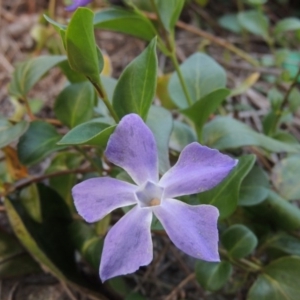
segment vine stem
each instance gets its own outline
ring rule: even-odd
[[[99,174],[101,177],[102,175],[102,171],[103,171],[92,158],[88,155],[87,154],[83,149],[78,146],[75,146],[75,149],[79,152],[86,158]]]
[[[109,101],[105,90],[102,85],[101,81],[100,79],[98,84],[90,80],[93,85],[95,88],[98,94],[101,98],[109,111],[111,115],[117,124],[119,122],[119,118],[116,113],[114,109]]]
[[[27,113],[31,121],[34,121],[36,118],[32,112],[31,108],[30,107],[29,102],[26,96],[24,96],[21,100],[25,106]]]

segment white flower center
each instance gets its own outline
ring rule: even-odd
[[[136,194],[140,207],[144,208],[147,207],[151,207],[160,205],[162,200],[163,188],[151,182],[146,182],[146,184],[137,191]]]

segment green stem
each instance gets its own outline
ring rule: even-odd
[[[86,158],[99,174],[101,177],[102,175],[102,170],[94,160],[90,157],[87,154],[83,149],[78,146],[75,146],[75,149],[79,152]]]
[[[179,78],[180,83],[186,98],[189,105],[191,106],[193,103],[193,102],[190,96],[185,82],[179,65],[177,60],[176,55],[173,51],[171,55],[170,54],[170,59],[171,59],[175,69]]]
[[[117,124],[119,122],[119,118],[116,113],[114,109],[109,101],[105,90],[102,85],[101,80],[99,80],[99,84],[95,83],[92,80],[91,82],[94,86],[98,94],[101,98],[109,111],[111,115]]]

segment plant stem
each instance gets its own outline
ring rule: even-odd
[[[170,55],[170,59],[171,59],[176,71],[179,78],[180,82],[181,85],[186,98],[189,105],[191,106],[193,103],[193,102],[190,96],[185,82],[176,57],[176,55],[174,52]]]
[[[99,174],[101,177],[102,175],[102,171],[103,171],[92,158],[88,155],[87,154],[83,149],[78,146],[75,146],[75,149],[79,152],[86,158]]]
[[[26,96],[24,96],[21,100],[21,101],[25,106],[27,113],[31,121],[34,121],[36,118],[32,112],[31,108],[30,107],[29,102]]]
[[[101,81],[100,79],[99,84],[97,84],[92,81],[91,82],[94,86],[98,94],[101,98],[109,111],[111,115],[117,124],[119,122],[119,118],[114,110],[114,109],[109,101],[105,90],[102,85]]]
[[[298,70],[298,71],[292,83],[287,91],[283,100],[277,113],[276,112],[276,117],[273,128],[272,127],[271,133],[274,133],[279,122],[281,117],[282,117],[284,108],[288,103],[289,97],[294,87],[297,85],[299,76],[300,76],[300,66]]]

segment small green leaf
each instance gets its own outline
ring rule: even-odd
[[[221,237],[221,241],[223,245],[228,252],[229,255],[233,258],[239,259],[249,255],[256,247],[258,242],[257,238],[252,231],[245,226],[240,224],[236,224],[231,226],[223,233]]]
[[[155,106],[151,106],[148,116],[146,124],[149,126],[153,133],[156,141],[158,151],[159,165],[159,173],[163,174],[170,168],[169,155],[169,141],[173,126],[173,121],[171,113],[167,110],[161,107]]]
[[[211,291],[216,291],[223,287],[230,277],[232,273],[232,265],[228,262],[210,262],[198,260],[196,264],[196,277],[201,286],[206,290]]]
[[[181,71],[187,87],[188,92],[191,97],[192,101],[195,102],[217,89],[225,87],[226,83],[226,74],[223,68],[209,56],[203,53],[195,53],[188,58],[180,67]],[[180,82],[178,75],[174,72],[170,80],[169,85],[169,94],[173,101],[179,108],[183,109],[189,106],[182,88]]]
[[[193,142],[197,141],[196,133],[195,133],[191,127],[184,123],[180,121],[174,120],[173,123],[173,130],[171,134],[170,140],[170,144],[169,145],[171,149],[176,151],[180,153],[187,145]]]
[[[21,162],[25,165],[32,165],[37,163],[51,153],[58,150],[62,148],[55,144],[60,140],[61,136],[59,135],[54,127],[48,123],[41,121],[34,121],[30,123],[29,129],[26,132],[20,139],[18,145],[18,155]]]
[[[247,300],[255,300],[259,299],[270,300],[294,300],[298,299],[300,292],[300,286],[298,280],[296,279],[300,277],[300,257],[284,257],[270,263],[268,266],[263,269],[263,272],[256,280],[248,293]]]
[[[183,0],[167,0],[169,1],[161,0],[155,0],[160,17],[165,28],[167,30],[170,32],[173,30],[182,10],[185,1]]]
[[[233,213],[237,206],[239,193],[242,180],[243,180],[248,173],[249,173],[255,162],[255,155],[246,155],[239,158],[238,164],[224,180],[218,185],[212,189],[199,194],[199,199],[200,203],[206,204],[210,204],[215,206],[219,209],[220,213],[220,218],[224,218],[227,217]]]
[[[300,19],[292,17],[288,17],[288,18],[283,19],[276,23],[276,25],[274,29],[274,34],[276,35],[280,35],[287,31],[298,30],[300,29]]]
[[[125,68],[119,79],[114,91],[113,100],[113,106],[118,116],[121,118],[127,114],[132,113],[137,113],[145,120],[147,116],[150,106],[154,98],[156,89],[157,66],[156,43],[156,38],[151,41],[151,42],[147,48]]]
[[[260,203],[266,199],[269,193],[270,184],[269,183],[267,174],[258,166],[254,166],[245,178],[242,183],[240,191],[239,200],[238,204],[241,206],[251,206]]]
[[[71,128],[76,126],[91,119],[93,115],[94,93],[94,89],[92,85],[89,81],[73,84],[68,85],[57,97],[54,106],[54,111],[58,119],[64,124]]]
[[[289,200],[296,200],[300,199],[300,188],[299,184],[300,170],[300,155],[293,155],[283,159],[276,164],[272,171],[272,181],[274,185],[279,192],[280,195]]]
[[[256,220],[256,221],[260,221],[264,224],[268,224],[273,227],[281,228],[281,229],[290,231],[292,230],[296,230],[300,228],[300,210],[297,206],[292,204],[288,201],[280,196],[276,193],[271,190],[270,189],[267,199],[258,205],[247,208],[248,211],[252,213]]]
[[[242,28],[238,21],[237,14],[226,14],[219,19],[218,22],[221,26],[222,27],[230,31],[238,34],[242,32]]]
[[[245,146],[258,146],[270,151],[271,152],[300,152],[300,145],[292,145],[288,143],[281,142],[264,135],[256,132],[249,127],[245,124],[236,120],[231,117],[224,116],[215,118],[204,126],[204,140],[207,145],[213,148],[216,148],[220,150],[228,149],[237,148]]]
[[[230,93],[231,92],[227,89],[218,89],[208,94],[199,100],[196,101],[193,105],[186,109],[180,111],[194,122],[197,127],[197,130],[201,131],[205,123],[209,117],[218,107],[221,103]]]
[[[27,187],[21,190],[20,195],[20,201],[22,205],[23,206],[30,217],[37,222],[40,223],[42,222],[42,215],[40,201],[38,190],[36,184],[32,184]]]
[[[29,122],[25,121],[22,121],[14,125],[13,125],[7,120],[3,118],[3,120],[1,117],[0,122],[0,149],[8,145],[12,142],[17,139],[25,133],[29,126]]]
[[[66,45],[66,49],[70,66],[73,70],[83,74],[88,78],[95,84],[99,84],[100,78],[100,73],[103,67],[103,63],[99,69],[99,54],[100,56],[100,61],[104,62],[102,56],[97,47],[95,40],[93,23],[94,15],[92,11],[86,8],[81,7],[76,10],[72,17],[67,29],[65,39]]]
[[[24,98],[37,81],[47,72],[52,68],[62,62],[66,60],[66,56],[57,56],[40,56],[36,58],[33,58],[25,62],[21,63],[17,65],[14,72],[13,71],[13,76],[9,86],[9,94],[18,98]]]
[[[67,26],[59,23],[54,20],[47,15],[45,14],[43,15],[46,20],[55,28],[55,30],[59,33],[60,30],[66,30]]]
[[[156,35],[156,31],[154,27],[150,21],[143,15],[135,11],[129,11],[117,8],[107,8],[109,9],[104,9],[95,13],[94,22],[94,27],[98,28],[115,31],[131,35],[149,41],[153,39]]]
[[[238,20],[241,26],[248,31],[253,34],[261,36],[268,41],[269,37],[269,32],[268,34],[269,26],[269,21],[267,17],[263,14],[262,13],[255,10],[251,10],[249,11],[245,11],[238,13]]]
[[[98,123],[97,119],[81,124],[69,131],[62,139],[57,142],[58,145],[85,145],[100,146],[105,147],[108,140],[111,134],[115,130],[115,125],[111,126],[105,123],[99,122]]]

